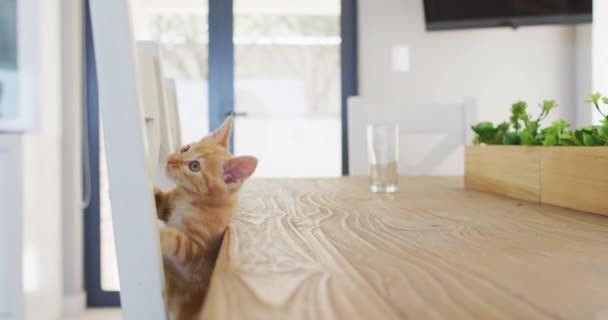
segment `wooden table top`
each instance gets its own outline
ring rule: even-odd
[[[608,319],[608,217],[515,200],[463,189],[462,178],[432,177],[403,177],[400,192],[390,196],[369,193],[367,178],[268,180],[252,180],[242,192],[240,212],[225,237],[203,313],[203,319],[373,319]]]

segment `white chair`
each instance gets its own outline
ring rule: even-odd
[[[165,89],[166,99],[168,114],[168,118],[170,130],[172,151],[178,148],[182,146],[181,129],[179,114],[177,95],[176,81],[172,79],[165,79]]]
[[[399,173],[403,175],[462,175],[464,171],[464,145],[473,139],[473,134],[470,127],[475,121],[475,102],[473,98],[465,98],[460,104],[446,105],[392,106],[365,100],[360,97],[349,97],[348,102],[348,139],[349,170],[351,175],[369,175],[367,147],[367,125],[374,123],[398,123],[400,131],[400,145],[408,144],[407,148],[400,147]],[[422,150],[426,145],[414,143],[423,135],[433,135],[442,139],[430,150]],[[458,152],[457,162],[447,166],[442,165],[454,152]],[[406,162],[407,158],[418,158],[419,162],[411,163]]]
[[[165,90],[159,86],[159,70],[154,68],[155,61],[145,48],[136,52],[131,26],[128,1],[120,0],[90,0],[90,6],[96,57],[100,109],[102,114],[114,232],[121,289],[121,302],[124,320],[167,320],[166,308],[164,300],[164,280],[153,192],[154,185],[161,149],[161,108],[162,100],[157,93]]]
[[[169,151],[169,135],[166,120],[166,114],[162,78],[162,73],[158,56],[158,48],[155,43],[148,41],[138,41],[136,44],[136,71],[137,81],[140,89],[145,121],[147,137],[144,141],[146,148],[148,158],[151,162],[148,167],[150,176],[155,176],[156,170],[161,159],[165,159]]]
[[[181,145],[181,137],[176,89],[176,85],[174,80],[164,78],[161,64],[158,44],[151,41],[137,41],[138,55],[138,65],[141,83],[145,86],[143,101],[146,110],[151,109],[158,109],[157,115],[159,120],[156,130],[159,131],[160,146],[159,151],[159,160],[165,160],[168,154],[177,150]]]
[[[179,139],[179,118],[177,121],[172,117],[177,116],[177,105],[169,99],[168,94],[172,94],[171,89],[165,86],[171,82],[164,79],[160,59],[158,46],[155,42],[149,41],[138,41],[137,45],[138,57],[137,62],[138,78],[143,93],[142,99],[146,116],[146,127],[148,134],[149,140],[159,142],[155,145],[148,145],[148,158],[157,160],[149,166],[151,170],[156,169],[156,185],[164,189],[169,189],[173,184],[164,176],[164,168],[161,164],[166,160],[168,155],[178,149],[180,145],[175,145],[174,142]]]

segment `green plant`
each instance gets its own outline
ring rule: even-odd
[[[608,136],[606,133],[606,128],[603,126],[588,126],[574,131],[573,136],[573,145],[582,146],[604,146],[608,145]]]
[[[554,121],[551,126],[546,128],[542,129],[542,135],[543,139],[542,141],[542,145],[547,146],[558,146],[569,145],[572,137],[570,133],[566,132],[564,130],[572,125],[567,121],[560,119],[561,120]]]
[[[488,144],[494,145],[502,143],[503,137],[506,132],[509,128],[509,123],[504,122],[495,127],[493,123],[489,122],[483,122],[476,125],[472,126],[472,130],[477,134],[474,141],[474,144]]]
[[[575,131],[573,134],[573,145],[584,146],[608,146],[608,111],[604,112],[600,106],[600,100],[605,108],[608,103],[608,97],[603,97],[601,93],[597,92],[594,94],[590,94],[589,99],[584,102],[592,103],[595,109],[605,118],[601,120],[600,125],[590,126],[584,127]]]
[[[599,101],[601,100],[605,105],[608,105],[608,97],[602,97],[602,94],[598,92],[594,93],[596,94],[590,94],[588,100],[585,100],[586,103],[592,103],[595,107],[598,112],[603,116],[605,120],[608,120],[608,114],[605,114],[601,109],[599,105]]]
[[[512,114],[510,118],[511,125],[512,125],[516,133],[518,133],[521,127],[521,125],[520,121],[527,117],[526,108],[527,110],[527,103],[524,101],[518,101],[512,105],[511,110]]]
[[[557,104],[555,100],[546,100],[541,104],[539,104],[541,111],[540,115],[534,120],[532,120],[532,116],[527,114],[522,116],[521,117],[524,123],[524,128],[520,134],[521,140],[521,144],[530,146],[543,144],[543,135],[541,134],[540,125],[541,121],[545,119],[548,115],[551,110],[557,107]]]
[[[504,122],[495,127],[493,123],[489,122],[485,122],[472,126],[472,129],[477,135],[472,143],[477,144],[483,144],[524,145],[538,145],[542,144],[542,137],[540,133],[540,122],[545,119],[551,110],[557,106],[556,100],[546,100],[538,106],[542,109],[540,115],[534,120],[531,115],[527,113],[527,103],[524,101],[518,101],[511,106],[511,115],[508,122]],[[515,131],[510,131],[511,126]]]
[[[472,143],[477,144],[525,145],[530,146],[540,145],[547,146],[608,146],[608,96],[604,98],[601,93],[591,94],[585,102],[592,103],[596,110],[604,117],[598,125],[584,127],[577,130],[566,130],[572,125],[568,122],[560,119],[545,128],[541,128],[541,123],[557,105],[556,100],[545,100],[540,106],[541,112],[536,119],[527,113],[527,103],[523,101],[518,101],[511,106],[511,115],[508,122],[504,122],[496,126],[490,122],[485,122],[472,126],[473,131],[477,134]]]
[[[521,144],[520,130],[522,127],[523,120],[527,115],[526,111],[527,107],[527,103],[524,101],[518,101],[511,106],[511,116],[508,123],[506,129],[502,134],[499,141],[499,144],[508,145],[517,145]],[[509,127],[513,127],[514,131],[509,131]]]

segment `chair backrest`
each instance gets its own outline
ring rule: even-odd
[[[400,133],[400,150],[399,173],[406,175],[430,175],[443,174],[460,175],[464,173],[464,155],[463,146],[474,138],[469,126],[475,121],[475,102],[473,98],[465,98],[460,104],[444,105],[390,106],[366,100],[360,97],[349,97],[348,102],[348,131],[349,169],[351,175],[369,175],[367,147],[367,125],[375,123],[395,123],[399,125]],[[417,142],[423,140],[424,136],[433,137],[434,146],[429,147],[427,143]],[[444,165],[448,157],[456,162],[449,165]],[[413,158],[418,160],[413,163],[406,161]],[[456,158],[452,157],[456,153]]]
[[[179,146],[174,143],[179,140],[179,119],[177,119],[177,102],[175,98],[175,88],[173,80],[164,78],[160,59],[158,43],[150,41],[137,41],[138,57],[138,63],[139,77],[144,95],[142,96],[144,107],[146,111],[146,120],[150,121],[148,114],[152,114],[157,121],[147,122],[147,127],[148,131],[158,142],[155,154],[149,154],[150,157],[154,157],[158,159],[159,163],[165,160],[168,154],[176,150]]]
[[[129,2],[121,0],[90,0],[90,6],[97,71],[99,99],[106,151],[110,195],[121,292],[121,301],[124,320],[148,319],[153,320],[167,319],[164,297],[164,280],[153,192],[154,181],[160,154],[160,102],[152,86],[158,81],[153,77],[148,81],[142,81],[147,74],[156,74],[150,66],[153,61],[144,51],[136,52],[129,12]]]
[[[149,41],[137,41],[137,47],[138,57],[137,62],[138,78],[143,94],[142,98],[145,114],[147,136],[148,158],[153,162],[148,165],[150,177],[155,177],[156,185],[164,189],[170,188],[173,184],[166,177],[164,173],[164,167],[158,164],[164,163],[168,155],[176,150],[180,145],[174,145],[174,135],[178,135],[179,127],[175,128],[179,122],[174,120],[172,116],[177,114],[177,107],[176,103],[171,104],[168,95],[172,92],[164,86],[171,81],[164,80],[160,59],[158,46],[155,42]]]
[[[179,115],[177,94],[176,81],[172,79],[165,79],[165,90],[167,106],[168,113],[168,117],[171,139],[172,150],[176,150],[178,148],[182,145],[181,130],[180,120]]]
[[[156,172],[161,157],[166,156],[167,150],[167,130],[165,120],[164,95],[162,91],[162,83],[159,83],[159,76],[162,80],[162,75],[158,58],[158,48],[153,42],[145,41],[138,41],[136,44],[136,74],[141,96],[141,101],[143,106],[146,135],[144,142],[147,152],[149,176],[155,180]]]

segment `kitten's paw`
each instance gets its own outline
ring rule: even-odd
[[[169,205],[168,205],[166,197],[164,192],[157,187],[155,187],[154,190],[155,203],[157,215],[157,219],[161,220],[166,223],[168,220],[170,213]]]
[[[189,263],[199,253],[200,249],[199,245],[191,240],[189,237],[179,230],[172,228],[162,228],[160,231],[160,236],[162,253],[165,258],[170,258],[180,263]]]

